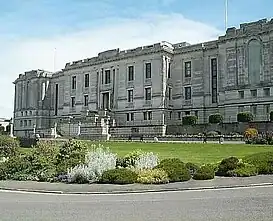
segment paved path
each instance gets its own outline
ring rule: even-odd
[[[259,176],[244,178],[235,178],[216,177],[215,179],[206,181],[199,181],[191,180],[186,182],[178,183],[173,183],[162,185],[143,185],[141,184],[123,185],[91,184],[93,185],[83,184],[84,185],[76,184],[53,183],[49,183],[26,181],[0,181],[0,189],[14,190],[18,189],[22,190],[39,191],[57,192],[64,193],[77,193],[81,192],[98,193],[113,193],[120,192],[118,193],[137,192],[162,191],[167,191],[195,189],[202,189],[219,188],[239,186],[245,186],[265,184],[269,184],[273,185],[273,175],[266,176]]]
[[[0,221],[49,221],[53,220],[60,221],[73,221],[77,220],[84,221],[122,221],[126,220],[135,221],[176,221],[180,220],[191,221],[264,221],[272,221],[273,213],[273,187],[254,187],[248,188],[196,191],[174,192],[116,195],[63,195],[41,194],[6,192],[0,192]]]

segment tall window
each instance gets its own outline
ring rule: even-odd
[[[84,79],[85,83],[85,87],[89,87],[89,74],[85,74],[85,81]]]
[[[252,105],[251,107],[251,111],[253,115],[256,115],[257,113],[257,105]]]
[[[172,88],[170,86],[168,89],[168,96],[169,100],[172,100]]]
[[[145,88],[145,100],[151,100],[151,87],[147,87],[149,88]]]
[[[168,66],[168,78],[171,78],[171,63],[169,61]]]
[[[244,99],[244,91],[239,91],[238,94],[239,92],[239,97],[240,99]]]
[[[152,120],[152,111],[147,111],[149,112],[143,112],[143,116],[144,120]]]
[[[129,66],[128,69],[128,81],[133,81],[134,79],[134,66]]]
[[[185,100],[191,100],[192,95],[191,94],[191,87],[185,87]]]
[[[186,62],[184,63],[185,69],[185,77],[191,77],[191,61]]]
[[[255,39],[249,42],[248,49],[248,65],[249,83],[253,85],[254,85],[260,82],[260,77],[261,63],[261,54],[262,50],[261,49],[261,45],[259,41]]]
[[[89,96],[88,95],[84,95],[84,106],[87,107],[88,106]]]
[[[75,107],[75,97],[71,97],[71,107]]]
[[[217,84],[217,60],[218,59],[215,58],[211,59],[211,77],[212,81],[211,79],[212,89],[212,103],[217,103],[218,99]]]
[[[265,88],[263,89],[264,93],[265,98],[266,97],[270,96],[270,88]]]
[[[257,90],[255,89],[253,90],[251,90],[251,95],[254,99],[255,98],[257,97]]]
[[[57,83],[55,86],[55,111],[54,112],[56,117],[58,114],[58,105],[59,91],[59,87]]]
[[[107,84],[109,84],[111,82],[110,75],[110,70],[106,70],[105,73],[104,83]]]
[[[129,102],[133,102],[133,89],[131,89],[127,91],[127,101]]]
[[[146,63],[145,66],[145,75],[146,79],[150,79],[151,77],[151,63]]]
[[[76,89],[76,76],[72,76],[72,89]]]
[[[126,117],[127,121],[134,121],[134,113],[126,113]]]
[[[264,104],[264,114],[267,115],[270,113],[270,104],[266,104],[265,106]]]

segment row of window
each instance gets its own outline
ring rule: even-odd
[[[267,115],[270,113],[270,104],[267,104],[263,105],[264,114]],[[257,115],[257,109],[258,105],[251,105],[250,107],[250,111],[253,115]],[[243,106],[239,106],[238,108],[238,112],[244,112],[245,110],[245,106],[241,105]]]
[[[152,111],[146,111],[148,112],[143,112],[143,120],[152,120]],[[134,113],[126,113],[126,117],[127,121],[134,121]]]
[[[27,127],[31,127],[32,125],[33,127],[32,122],[31,120],[23,120],[25,121],[21,120],[20,123],[20,127],[24,127],[22,126]]]
[[[266,97],[270,96],[270,88],[264,88],[263,91],[263,95]],[[251,94],[252,99],[253,98],[256,98],[257,96],[257,89],[253,89],[255,90],[250,90]],[[240,99],[244,99],[245,98],[245,94],[244,91],[239,91],[238,94],[239,92],[239,97]]]
[[[21,112],[21,116],[28,116],[28,111],[23,112],[22,110]],[[29,111],[29,115],[32,115],[33,114],[32,111]]]

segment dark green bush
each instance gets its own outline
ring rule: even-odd
[[[185,125],[195,125],[197,121],[197,116],[193,115],[190,115],[182,117],[182,124]]]
[[[185,166],[190,172],[191,176],[193,176],[200,167],[197,165],[193,163],[189,162],[188,163],[187,162]]]
[[[237,121],[240,122],[249,122],[253,121],[253,117],[252,113],[248,112],[241,112],[237,114]]]
[[[247,156],[242,161],[253,165],[257,168],[258,172],[258,174],[273,174],[273,152],[265,152],[261,153],[258,153]]]
[[[214,178],[215,174],[214,169],[213,171],[213,167],[209,166],[203,166],[199,168],[193,176],[193,179],[198,180],[209,180]]]
[[[73,140],[70,140],[64,144],[60,147],[59,152],[56,158],[56,160],[57,174],[61,174],[66,173],[68,168],[71,168],[81,164],[85,163],[85,156],[88,150],[88,146],[85,142]]]
[[[15,139],[11,137],[3,135],[0,135],[0,157],[7,157],[14,156],[18,150],[20,146],[18,141]]]
[[[162,160],[158,166],[155,167],[158,169],[163,169],[168,175],[171,183],[172,182],[179,182],[186,181],[191,179],[191,175],[189,170],[185,167],[185,165],[180,159],[176,158],[169,158],[171,159],[166,159]]]
[[[258,174],[257,168],[253,165],[249,164],[245,164],[239,168],[235,169],[236,170],[231,170],[227,172],[228,176],[242,177],[246,177],[255,176]]]
[[[112,184],[131,184],[136,183],[138,176],[135,172],[125,168],[120,168],[122,169],[115,169],[109,170],[104,172],[101,177],[99,182],[101,183]]]
[[[239,159],[235,157],[228,157],[230,158],[223,159],[219,165],[218,169],[216,173],[217,176],[228,176],[228,173],[227,172],[231,170],[237,169],[240,165]]]
[[[209,123],[212,124],[217,124],[223,122],[223,116],[222,115],[218,113],[219,114],[213,114],[209,116]]]

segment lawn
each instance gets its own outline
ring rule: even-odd
[[[255,153],[273,151],[273,146],[263,145],[257,145],[235,144],[215,144],[207,143],[209,144],[197,143],[190,144],[182,143],[155,143],[125,142],[108,142],[102,144],[108,147],[114,152],[118,153],[118,155],[122,156],[132,151],[137,149],[141,149],[144,151],[157,153],[160,158],[167,158],[176,157],[180,158],[183,162],[191,162],[200,164],[207,163],[214,163],[219,161],[226,157],[235,156],[239,158]]]
[[[147,152],[153,152],[157,154],[161,159],[166,158],[172,158],[176,157],[181,159],[184,162],[191,162],[199,164],[208,163],[214,163],[220,161],[224,158],[232,156],[235,156],[239,158],[255,153],[273,151],[273,146],[265,145],[257,145],[235,144],[215,144],[207,143],[209,144],[197,143],[188,144],[186,143],[152,143],[130,142],[100,142],[105,147],[110,147],[111,151],[116,153],[120,156],[123,156],[128,153],[134,150],[140,149]],[[29,148],[22,148],[21,151],[26,152],[30,150]],[[91,142],[97,144],[99,142]]]

